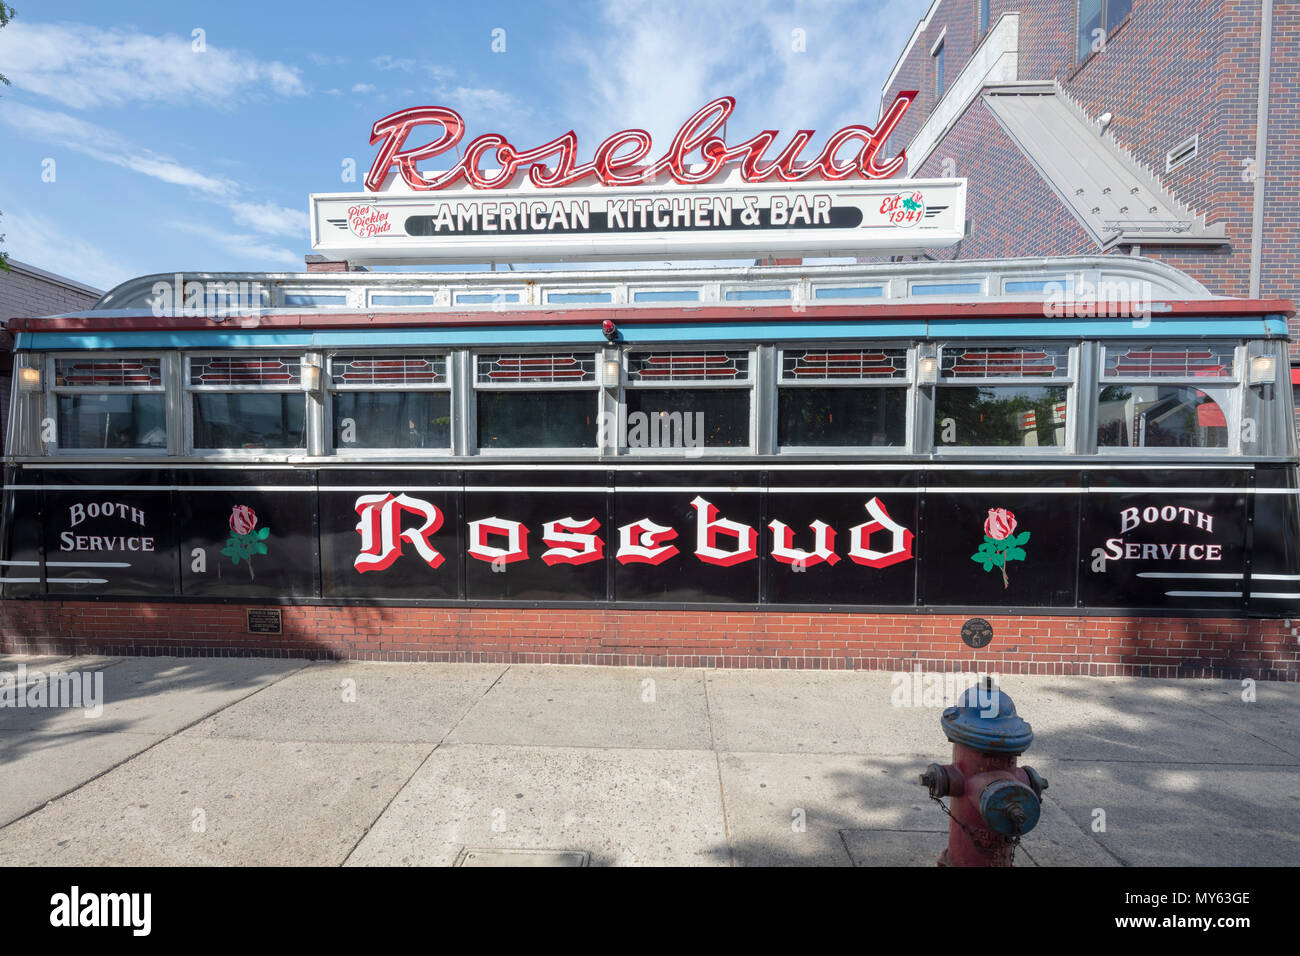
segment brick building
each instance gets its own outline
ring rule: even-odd
[[[1300,3],[1271,0],[932,0],[882,90],[882,105],[903,89],[920,92],[889,144],[908,153],[907,177],[968,177],[969,236],[958,247],[936,253],[940,259],[1042,255],[1137,254],[1167,261],[1220,295],[1298,298],[1300,255],[1300,136],[1297,132],[1300,73]],[[1292,363],[1300,365],[1300,350],[1292,324]]]
[[[102,295],[102,291],[67,278],[12,259],[8,263],[9,271],[0,271],[0,445],[7,425],[12,369],[12,337],[5,327],[9,320],[15,317],[46,316],[88,309]]]

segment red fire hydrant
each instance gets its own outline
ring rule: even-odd
[[[1048,782],[1029,767],[1017,767],[1017,757],[1028,749],[1033,739],[1031,726],[1017,715],[1011,698],[1000,690],[989,676],[983,682],[968,689],[953,707],[945,709],[940,724],[954,747],[950,765],[930,764],[919,780],[942,807],[943,796],[951,796],[951,809],[944,808],[950,817],[948,846],[938,859],[938,865],[976,867],[1011,866],[1019,839],[1037,824],[1041,810],[1041,794]]]

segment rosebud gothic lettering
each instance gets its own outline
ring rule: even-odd
[[[353,564],[358,573],[387,569],[402,556],[405,544],[411,545],[417,557],[435,570],[446,560],[433,544],[432,537],[443,526],[444,514],[435,504],[407,495],[371,494],[356,498],[361,549]],[[755,527],[727,518],[709,500],[697,495],[690,503],[696,514],[695,558],[704,563],[727,568],[759,558],[759,534]],[[856,564],[873,568],[885,568],[913,558],[913,532],[894,520],[878,496],[864,503],[870,519],[849,529],[847,557]],[[544,522],[541,539],[548,547],[538,555],[545,564],[581,565],[603,558],[606,543],[598,533],[602,525],[598,518],[569,516]],[[521,522],[496,516],[468,522],[467,556],[496,565],[530,560],[529,529]],[[622,565],[640,564],[659,565],[680,555],[677,530],[645,517],[618,528],[615,558]],[[810,523],[812,551],[795,547],[796,531],[778,520],[771,520],[772,555],[776,561],[802,569],[819,563],[834,567],[842,558],[835,552],[836,532],[821,520]],[[419,527],[403,528],[404,514],[423,520]]]

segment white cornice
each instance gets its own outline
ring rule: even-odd
[[[1016,82],[1018,77],[1018,13],[1004,13],[994,23],[959,74],[928,116],[924,124],[907,147],[908,175],[913,176],[946,134],[985,87]]]

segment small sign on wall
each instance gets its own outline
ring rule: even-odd
[[[280,608],[247,608],[246,613],[247,632],[251,634],[282,634],[282,618]]]
[[[960,632],[962,640],[970,647],[978,649],[986,646],[993,640],[993,628],[988,620],[980,618],[973,618],[966,621],[963,625]]]

